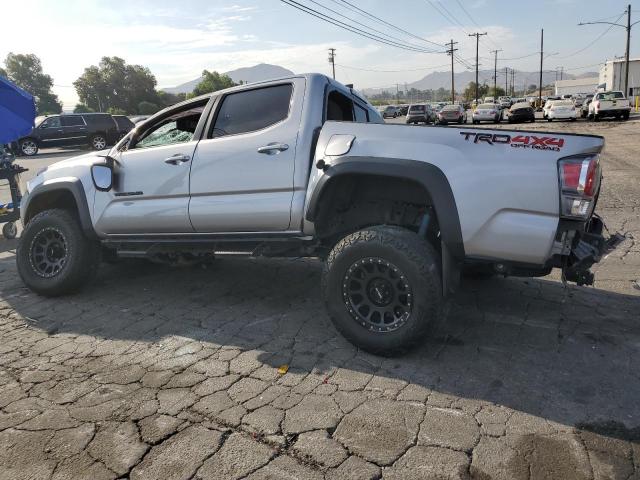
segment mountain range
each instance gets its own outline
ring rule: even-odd
[[[436,90],[440,88],[451,89],[451,71],[431,72],[421,79],[417,81],[409,83],[402,83],[397,86],[402,90],[409,89],[427,90],[429,89]],[[523,85],[538,84],[539,80],[539,72],[532,72],[516,71],[514,78],[516,89],[522,89]],[[454,73],[454,80],[456,91],[461,91],[465,89],[470,82],[475,82],[475,71],[464,71]],[[485,82],[489,85],[493,85],[494,70],[480,70],[478,76],[480,85]],[[598,77],[598,72],[586,72],[578,75],[564,73],[562,78],[566,80],[571,79]],[[553,84],[554,81],[559,78],[554,70],[547,72],[543,72],[543,85]],[[372,95],[384,91],[396,90],[390,87],[385,89],[359,89],[365,94]],[[498,70],[498,78],[497,85],[504,88],[505,82],[505,75],[504,70]],[[511,85],[511,76],[509,76],[509,85]]]
[[[280,66],[262,63],[255,66],[237,69],[225,73],[237,83],[242,82],[249,83],[293,75],[293,72]],[[414,82],[401,83],[397,86],[402,90],[414,88],[420,90],[444,88],[448,90],[451,86],[451,75],[449,71],[433,72]],[[514,78],[516,88],[521,90],[524,85],[539,84],[539,72],[533,72],[516,71]],[[455,72],[455,83],[456,91],[463,91],[469,83],[475,81],[475,71]],[[177,86],[162,89],[169,93],[190,93],[203,78],[200,77]],[[479,83],[493,84],[493,70],[479,70]],[[572,79],[598,77],[598,72],[587,72],[577,75],[563,73],[563,79]],[[543,85],[549,85],[559,78],[555,71],[545,71],[543,75]],[[390,91],[395,89],[391,87],[384,89],[375,89],[359,88],[355,85],[356,89],[362,91],[366,96],[380,93],[384,90]],[[504,87],[505,83],[505,75],[504,70],[498,70],[498,85]]]
[[[293,72],[285,68],[275,65],[266,64],[262,63],[251,67],[241,68],[224,73],[237,83],[251,83],[276,78],[293,75]],[[195,87],[202,79],[202,76],[193,80],[184,83],[174,87],[162,88],[165,92],[174,94],[181,93],[191,93]]]

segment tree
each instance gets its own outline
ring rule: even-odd
[[[138,65],[129,65],[121,58],[115,57],[103,57],[98,66],[89,66],[84,72],[74,83],[76,90],[81,102],[97,111],[119,111],[127,113],[136,113],[139,104],[144,101],[157,103],[156,80],[148,68]]]
[[[0,77],[2,77],[7,78],[8,76],[7,72],[1,67],[0,68]]]
[[[476,90],[476,83],[472,81],[468,85],[464,91],[463,95],[464,95],[465,100],[469,101],[475,99]],[[480,100],[486,96],[489,90],[489,88],[486,84],[478,85],[478,99]]]
[[[202,75],[202,79],[196,86],[193,91],[191,96],[197,96],[231,87],[236,85],[228,75],[222,73],[222,75],[215,71],[211,72],[204,70]]]
[[[76,105],[73,112],[76,113],[92,113],[95,111],[94,110],[86,105],[79,103],[80,104],[76,104]]]
[[[58,101],[58,97],[51,91],[53,85],[53,81],[52,77],[44,73],[42,67],[40,59],[35,54],[19,54],[9,53],[5,59],[6,77],[18,86],[31,94],[35,97],[37,110],[38,114],[60,113],[62,110],[62,104]]]
[[[505,90],[501,87],[497,86],[495,90],[492,86],[488,91],[488,96],[492,96],[496,98],[500,96],[505,96]]]
[[[185,100],[187,95],[184,93],[176,93],[178,94],[169,93],[161,90],[157,92],[158,101],[160,105],[164,107],[168,107]]]
[[[139,103],[137,110],[139,114],[144,115],[150,115],[154,114],[160,109],[157,104],[146,101],[143,101]]]

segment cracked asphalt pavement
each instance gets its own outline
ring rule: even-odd
[[[103,266],[96,281],[79,294],[57,299],[38,297],[23,286],[15,270],[14,241],[0,242],[0,479],[353,479],[640,479],[640,246],[634,239],[640,238],[640,121],[552,124],[551,129],[605,134],[607,145],[603,161],[605,180],[598,207],[610,230],[626,233],[627,240],[597,268],[595,288],[563,287],[557,274],[537,279],[465,279],[463,290],[447,304],[447,324],[421,347],[402,358],[382,358],[363,353],[346,342],[332,327],[320,299],[320,263],[314,260],[220,258],[208,267],[174,268],[136,261]],[[546,123],[522,128],[550,129]]]

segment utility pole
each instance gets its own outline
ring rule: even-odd
[[[483,33],[478,33],[468,34],[468,36],[472,37],[472,36],[476,38],[476,57],[475,80],[475,94],[476,106],[478,103],[478,72],[479,62],[478,64],[479,56],[479,37],[485,35],[487,35],[487,31]]]
[[[502,51],[501,49],[499,50],[494,50],[490,52],[495,54],[494,55],[494,87],[493,94],[494,98],[496,96],[497,84],[497,56],[498,52]]]
[[[513,68],[511,71],[511,96],[515,96],[515,71]]]
[[[449,47],[446,52],[447,54],[451,56],[451,92],[452,104],[455,103],[455,99],[454,76],[454,52],[458,50],[456,47],[454,50],[453,46],[459,42],[450,41],[450,42],[444,45]]]
[[[335,53],[336,49],[334,48],[329,48],[329,55],[328,60],[330,64],[331,62],[332,68],[333,78],[335,81]]]
[[[400,84],[396,83],[396,105],[399,105],[399,85]]]
[[[540,57],[540,61],[539,84],[539,106],[542,107],[542,90],[543,70],[543,48],[544,42],[543,44],[544,34],[544,29],[541,29],[541,40]]]
[[[627,36],[626,39],[625,64],[625,96],[627,97],[629,94],[628,84],[629,70],[630,42],[631,34],[631,28],[640,22],[639,20],[631,24],[631,5],[629,4],[626,11],[627,17],[627,21],[626,25],[617,23],[603,21],[587,22],[582,22],[578,24],[580,26],[592,24],[606,24],[614,26],[618,26],[626,29]]]
[[[509,68],[507,67],[505,67],[505,95],[509,94],[508,93],[508,83],[509,71],[508,73]]]

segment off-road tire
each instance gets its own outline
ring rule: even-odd
[[[2,228],[2,233],[4,238],[7,239],[15,239],[17,235],[17,227],[15,223],[13,222],[7,222],[9,223],[4,224]]]
[[[336,244],[326,259],[322,275],[322,290],[326,307],[333,323],[339,332],[353,344],[371,353],[389,356],[402,354],[413,347],[438,326],[442,318],[442,306],[443,302],[439,255],[430,244],[415,233],[403,228],[392,226],[374,226],[350,234]],[[395,266],[403,273],[412,294],[412,304],[409,315],[405,322],[395,330],[381,332],[364,325],[350,313],[344,290],[348,272],[355,264],[373,258],[381,259]]]
[[[59,296],[77,291],[89,283],[97,271],[100,260],[100,250],[99,243],[86,237],[83,233],[78,220],[69,211],[61,209],[51,209],[42,212],[33,217],[25,227],[17,245],[16,258],[18,272],[24,283],[33,291],[44,296]],[[64,242],[65,261],[57,273],[47,276],[36,267],[37,261],[31,253],[35,251],[37,239],[49,231],[61,237]]]

